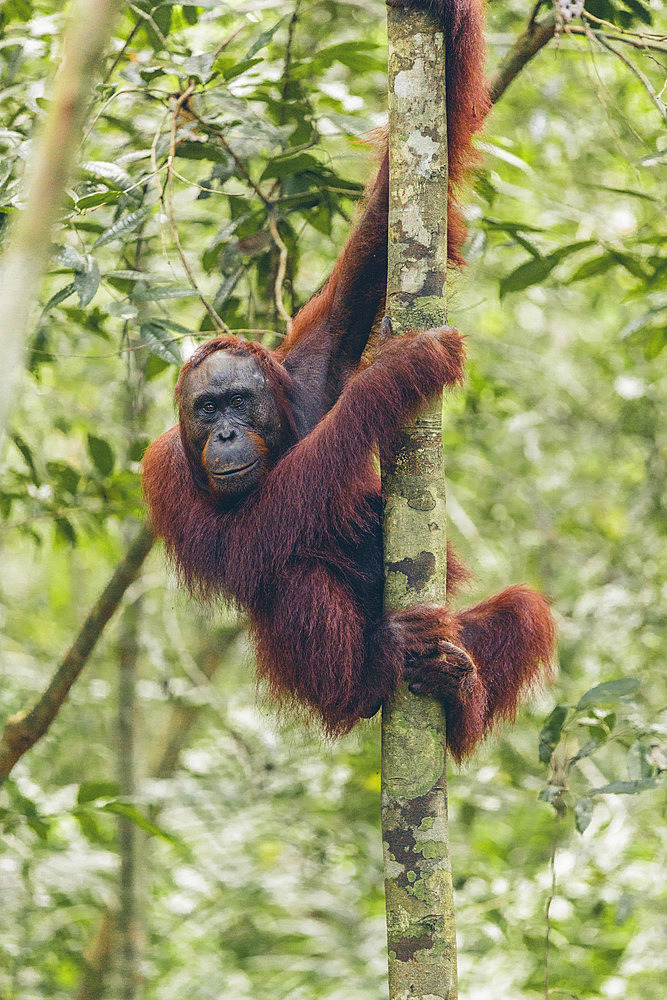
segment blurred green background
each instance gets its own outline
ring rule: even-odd
[[[665,190],[667,139],[659,108],[667,63],[667,20],[662,0],[589,0],[588,33],[561,33],[519,75],[494,109],[480,143],[485,155],[469,198],[469,267],[450,283],[450,320],[469,335],[469,382],[446,406],[450,534],[477,576],[470,600],[523,580],[551,594],[560,629],[559,679],[448,780],[461,998],[597,997],[662,1000],[665,974],[665,803],[658,779],[665,766],[665,556],[664,535],[667,285]],[[172,391],[179,362],[213,327],[199,293],[229,326],[276,343],[283,329],[273,293],[282,242],[287,250],[284,301],[291,313],[320,285],[342,245],[375,162],[358,136],[382,121],[386,100],[384,4],[380,0],[130,5],[116,27],[106,78],[97,86],[79,172],[70,188],[4,453],[0,493],[2,718],[35,702],[141,522],[140,458],[148,441],[174,422]],[[335,745],[275,712],[256,689],[251,655],[241,628],[224,609],[199,609],[180,591],[156,548],[46,737],[17,765],[0,798],[0,996],[5,1000],[92,998],[283,1000],[379,1000],[386,995],[385,931],[379,823],[379,723],[369,722]],[[35,126],[48,112],[52,73],[61,58],[61,4],[8,0],[0,8],[0,237],[17,209]],[[512,0],[487,10],[490,71],[527,26],[532,5]],[[275,202],[280,242],[273,239],[257,186]],[[192,113],[176,101],[191,83]]]

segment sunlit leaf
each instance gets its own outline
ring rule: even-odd
[[[87,442],[88,452],[96,469],[103,476],[109,476],[113,470],[115,462],[113,451],[111,447],[107,441],[90,433],[87,436]]]
[[[577,703],[577,710],[581,710],[587,707],[602,704],[615,702],[622,698],[635,693],[640,686],[640,681],[632,678],[621,678],[616,680],[599,684],[588,690]]]

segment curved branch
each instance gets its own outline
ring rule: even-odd
[[[130,584],[135,580],[154,542],[154,535],[148,527],[144,526],[140,530],[86,619],[78,635],[53,676],[49,684],[32,709],[26,712],[19,712],[7,720],[0,742],[0,784],[5,780],[18,760],[46,733],[87,662],[104,628],[114,614]]]
[[[526,29],[517,39],[501,61],[495,73],[489,82],[489,92],[492,103],[496,103],[523,68],[554,36],[556,29],[555,16],[551,14],[541,22],[531,21]]]

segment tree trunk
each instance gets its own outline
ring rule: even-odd
[[[53,105],[44,129],[32,158],[30,180],[25,206],[17,220],[0,275],[0,354],[3,360],[0,366],[0,442],[3,436],[14,381],[22,364],[30,316],[50,251],[51,230],[56,221],[81,138],[86,115],[97,80],[99,68],[115,20],[123,6],[119,0],[78,0],[70,8],[61,64],[56,78]]]
[[[457,993],[456,947],[447,822],[444,713],[437,701],[412,695],[403,684],[382,714],[382,815],[388,936],[390,1000],[455,1000]],[[405,10],[398,6],[388,6],[389,48],[389,154],[390,158],[388,308],[395,333],[445,325],[447,161],[444,34],[432,14]],[[403,607],[424,601],[444,604],[446,584],[446,513],[441,423],[441,399],[436,400],[403,431],[394,461],[383,471],[385,569],[385,607]]]

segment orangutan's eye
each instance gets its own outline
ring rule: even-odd
[[[230,401],[230,405],[234,408],[238,408],[244,405],[244,397],[238,394],[231,397]]]

